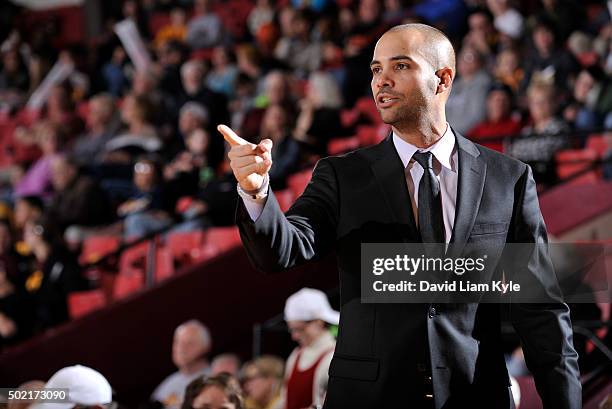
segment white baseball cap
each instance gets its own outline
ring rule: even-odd
[[[309,288],[304,288],[287,298],[285,306],[284,315],[286,321],[310,321],[319,319],[331,324],[337,325],[339,322],[339,312],[332,309],[326,295],[320,290]]]
[[[53,403],[49,402],[37,403],[31,406],[31,409],[70,409],[77,405],[91,406],[98,405],[107,404],[112,402],[112,389],[106,378],[99,372],[91,368],[79,365],[62,368],[52,376],[46,384],[44,388],[64,388],[68,389],[68,398],[69,402]]]

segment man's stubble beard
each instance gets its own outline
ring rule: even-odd
[[[390,109],[384,110],[379,110],[382,121],[387,124],[398,130],[414,128],[414,127],[418,126],[427,113],[428,109],[428,105],[425,99],[421,94],[416,100],[411,103],[406,103]]]

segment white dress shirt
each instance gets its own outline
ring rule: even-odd
[[[458,176],[458,156],[455,144],[455,137],[449,125],[442,137],[433,145],[425,149],[419,148],[405,141],[393,133],[393,142],[403,164],[414,217],[418,226],[418,189],[420,181],[424,173],[424,169],[411,157],[417,152],[431,152],[434,158],[433,164],[434,172],[440,184],[441,191],[442,209],[445,232],[445,242],[449,243],[454,225],[456,205]]]
[[[456,206],[458,175],[458,156],[455,144],[455,136],[447,123],[447,128],[443,136],[433,145],[425,149],[421,149],[403,140],[394,133],[392,137],[394,145],[405,169],[406,180],[411,202],[406,204],[412,208],[415,220],[418,225],[418,187],[425,170],[417,162],[412,159],[413,154],[417,152],[431,152],[435,159],[433,163],[434,171],[440,183],[443,218],[445,230],[445,241],[449,244],[454,224]],[[252,220],[256,221],[261,214],[267,198],[267,194],[261,195],[261,197],[255,198],[238,188],[239,193]],[[260,191],[268,191],[268,182],[267,177]]]

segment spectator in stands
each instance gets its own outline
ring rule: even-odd
[[[592,36],[581,31],[574,31],[569,37],[567,41],[567,48],[582,67],[589,67],[598,63],[599,56],[594,47],[594,40]]]
[[[271,23],[273,21],[275,14],[275,10],[270,0],[257,0],[254,7],[249,14],[247,20],[247,24],[250,32],[252,36],[256,36],[259,30],[263,25]]]
[[[285,108],[280,105],[271,105],[266,110],[263,118],[261,130],[259,134],[261,140],[270,138],[273,142],[273,153],[275,160],[272,167],[269,172],[270,182],[276,189],[283,188],[286,184],[286,178],[298,168],[300,156],[300,148],[298,142],[291,136],[292,125],[291,121]]]
[[[567,39],[570,33],[576,29],[586,18],[585,12],[586,8],[579,6],[579,2],[574,0],[542,0],[543,9],[538,13],[540,17],[543,17],[553,22],[557,30],[557,35],[562,42]]]
[[[338,325],[339,313],[332,309],[325,294],[320,290],[304,288],[288,298],[285,306],[284,315],[292,339],[298,343],[298,347],[294,349],[288,358],[285,371],[285,382],[284,399],[286,409],[298,409],[322,404],[327,390],[328,371],[335,346],[335,339],[328,329],[328,325]]]
[[[14,239],[13,228],[8,218],[2,217],[0,220],[0,267],[3,271],[8,279],[15,279],[17,276],[17,269],[16,260],[14,259],[13,248]]]
[[[263,72],[260,60],[260,55],[257,48],[250,44],[241,44],[235,48],[237,64],[240,74],[244,74],[254,81],[264,81],[259,78],[263,77]]]
[[[259,96],[255,99],[253,108],[247,111],[241,125],[241,130],[243,137],[250,141],[254,142],[258,140],[262,122],[266,107],[272,105],[281,105],[287,109],[291,115],[294,113],[294,101],[293,101],[289,84],[289,78],[287,74],[279,70],[275,70],[268,73],[265,78],[263,94]]]
[[[514,48],[508,48],[501,51],[497,56],[493,72],[496,80],[501,82],[510,87],[514,93],[518,92],[524,77],[524,71],[521,67],[520,62],[521,57],[519,51]]]
[[[469,47],[480,53],[487,62],[496,54],[497,48],[498,34],[493,25],[493,15],[485,8],[472,11],[468,17],[468,22],[469,30],[463,38],[462,47]]]
[[[25,288],[29,292],[34,305],[35,329],[44,329],[68,320],[67,296],[70,292],[85,290],[88,282],[81,276],[80,268],[75,256],[66,249],[59,238],[55,228],[51,222],[46,222],[42,219],[27,222],[24,231],[24,240],[34,258],[34,262],[25,283]]]
[[[576,129],[583,130],[593,130],[601,126],[605,115],[612,110],[612,87],[606,79],[605,74],[597,65],[581,70],[574,83],[572,97],[569,103],[565,108],[563,112],[564,119]]]
[[[62,234],[70,225],[84,229],[107,224],[114,220],[110,203],[105,193],[93,179],[86,175],[82,174],[79,165],[74,157],[58,156],[53,161],[51,165],[51,178],[55,193],[46,214],[52,219]]]
[[[342,125],[340,118],[340,110],[342,106],[342,97],[341,92],[335,81],[331,75],[323,72],[317,72],[310,75],[305,98],[300,101],[300,111],[296,121],[296,124],[293,136],[297,140],[309,147],[314,151],[320,153],[326,153],[329,139],[341,136],[348,134]]]
[[[24,196],[16,199],[14,207],[14,226],[18,233],[20,234],[24,228],[26,223],[42,216],[45,207],[42,199],[37,196]]]
[[[522,36],[524,25],[524,18],[517,10],[511,7],[510,0],[487,0],[487,6],[493,15],[494,17],[494,27],[504,36],[506,36],[513,40],[518,40]]]
[[[322,57],[322,45],[310,37],[311,23],[307,14],[303,11],[297,11],[291,21],[290,27],[287,27],[288,32],[284,34],[276,46],[275,53],[276,58],[284,62],[293,69],[297,71],[298,76],[304,77],[309,73],[320,68]]]
[[[128,79],[125,71],[125,67],[128,61],[126,51],[120,46],[116,46],[112,54],[111,60],[104,64],[101,70],[102,77],[104,78],[108,92],[115,97],[121,97],[128,86]]]
[[[244,409],[242,392],[238,381],[233,377],[226,374],[218,375],[207,378],[201,377],[196,379],[189,384],[186,389],[184,402],[181,409]]]
[[[227,100],[224,95],[213,91],[204,85],[205,72],[204,67],[199,61],[191,60],[181,66],[181,76],[183,91],[178,100],[179,106],[183,106],[187,101],[195,101],[205,106],[209,114],[209,121],[207,131],[211,134],[216,131],[216,126],[221,123],[227,123],[229,120],[229,113],[227,104]],[[213,138],[210,148],[211,152],[211,165],[215,166],[222,161],[222,156],[224,149],[222,141],[218,138]]]
[[[181,226],[181,230],[188,230],[199,229],[211,226],[230,226],[235,225],[235,210],[238,199],[238,195],[235,187],[234,176],[229,165],[229,159],[226,154],[217,174],[214,177],[206,179],[206,183],[200,185],[200,188],[194,200],[183,213],[184,217],[189,219],[199,215],[201,219]]]
[[[62,368],[54,374],[47,382],[44,387],[48,389],[64,389],[68,391],[66,402],[60,403],[54,403],[46,402],[33,404],[31,409],[65,409],[72,408],[109,409],[118,405],[113,405],[113,393],[112,388],[107,379],[99,372],[91,368],[79,365]]]
[[[132,83],[131,94],[148,98],[151,104],[151,110],[152,122],[156,125],[160,125],[161,123],[159,119],[163,118],[163,96],[158,86],[157,76],[155,74],[152,70],[139,70],[134,73]]]
[[[240,370],[241,362],[240,358],[236,354],[230,353],[225,353],[216,356],[212,361],[211,366],[211,375],[214,376],[224,373],[237,377]]]
[[[187,26],[187,42],[192,49],[198,49],[211,48],[220,44],[223,39],[223,29],[221,21],[217,15],[211,11],[211,0],[194,0],[194,16],[189,22]]]
[[[186,388],[192,380],[210,375],[210,369],[208,361],[206,357],[210,351],[212,346],[212,339],[208,328],[198,320],[190,320],[180,325],[175,329],[172,348],[172,360],[177,367],[178,371],[170,375],[156,388],[151,396],[152,400],[162,403],[165,408],[170,409],[177,409],[181,407],[185,396]]]
[[[409,12],[406,7],[404,2],[400,0],[384,0],[384,7],[383,20],[386,25],[392,26],[398,24],[407,16]]]
[[[284,364],[280,358],[269,355],[264,355],[244,364],[242,371],[242,383],[245,394],[245,409],[282,409],[281,390],[283,384]]]
[[[532,81],[553,81],[560,93],[559,95],[563,97],[563,92],[567,90],[569,77],[577,73],[579,67],[577,62],[571,54],[557,44],[554,24],[550,21],[546,19],[539,19],[536,23],[533,29],[531,39],[532,37],[533,47],[525,59],[525,77],[523,83],[523,87],[528,86]]]
[[[460,133],[466,133],[473,127],[484,119],[486,114],[486,96],[491,83],[490,77],[483,67],[483,60],[481,55],[475,49],[463,47],[458,56],[457,67],[458,75],[453,84],[453,91],[449,97],[446,107],[446,112],[449,123],[453,124],[453,129]]]
[[[19,276],[17,263],[13,246],[13,234],[9,222],[5,219],[0,219],[0,347],[4,345],[11,344],[26,337],[30,333],[31,319],[31,315],[30,306],[23,291],[23,282],[19,286],[19,281],[22,277]]]
[[[503,141],[502,137],[507,138],[517,136],[521,130],[521,124],[519,120],[513,116],[513,94],[511,89],[507,85],[499,83],[492,85],[488,93],[486,106],[487,112],[485,120],[477,125],[468,132],[468,137],[478,143],[503,153]],[[493,139],[498,138],[498,140],[484,141],[482,139]]]
[[[184,56],[187,47],[183,43],[176,41],[169,41],[158,49],[159,77],[160,75],[159,86],[160,90],[169,96],[169,103],[178,103],[176,100],[182,92],[181,75],[181,67],[184,61]]]
[[[118,207],[117,212],[120,217],[124,217],[123,229],[125,238],[139,238],[168,226],[171,222],[170,214],[174,207],[175,197],[165,194],[166,190],[163,178],[161,165],[157,158],[151,157],[142,157],[134,164],[133,181],[135,191],[132,196]]]
[[[208,166],[208,160],[207,155],[210,138],[206,130],[200,128],[196,128],[188,134],[185,141],[187,149],[178,153],[172,161],[164,169],[164,178],[169,183],[170,194],[176,197],[189,196],[195,195],[200,187],[203,187],[215,177],[215,173],[213,169]]]
[[[122,17],[125,19],[131,19],[136,25],[138,29],[140,35],[145,39],[149,39],[149,23],[147,14],[145,10],[141,5],[139,1],[135,0],[125,0],[122,5]]]
[[[236,94],[233,100],[231,101],[229,106],[231,114],[231,122],[233,127],[237,129],[242,128],[242,124],[247,113],[254,107],[255,101],[255,90],[256,92],[255,80],[248,75],[242,72],[240,72],[237,77],[236,82]]]
[[[31,391],[40,390],[45,387],[45,382],[38,380],[31,380],[20,384],[17,389],[20,391]],[[28,401],[10,400],[7,406],[7,409],[30,409],[32,406],[32,402]]]
[[[208,110],[201,104],[195,101],[191,101],[186,103],[181,107],[179,115],[179,131],[182,138],[185,142],[187,138],[194,130],[201,128],[208,128],[209,118]]]
[[[64,145],[65,135],[59,125],[55,124],[50,121],[44,120],[34,124],[31,131],[22,131],[25,132],[30,132],[42,152],[42,156],[29,168],[27,172],[19,181],[14,190],[14,195],[18,197],[35,195],[34,196],[50,197],[53,191],[51,179],[51,163],[59,154]]]
[[[64,135],[67,142],[72,142],[78,135],[82,133],[84,126],[83,122],[76,112],[75,106],[71,96],[74,90],[73,86],[67,81],[62,84],[57,84],[52,87],[44,108],[44,117],[55,125],[60,127]]]
[[[212,68],[206,77],[206,85],[213,91],[224,94],[229,99],[233,98],[235,91],[235,83],[238,72],[238,69],[235,64],[233,53],[227,47],[219,46],[213,50],[212,61]]]
[[[24,62],[17,48],[12,48],[3,52],[2,57],[2,67],[0,71],[0,90],[12,90],[21,93],[27,93],[29,86],[29,76]]]
[[[368,69],[376,41],[386,29],[382,22],[382,10],[378,0],[361,0],[356,11],[354,24],[347,24],[352,27],[344,35],[344,56],[345,78],[343,83],[342,94],[346,108],[354,106],[358,99],[364,96],[370,97],[370,89],[369,85],[373,75]],[[347,12],[340,12],[345,19],[351,15]]]
[[[125,124],[126,129],[110,140],[105,147],[105,161],[117,163],[130,163],[139,154],[155,152],[159,151],[162,147],[162,141],[158,136],[157,132],[152,123],[153,107],[151,101],[145,96],[138,96],[131,94],[124,98],[121,110],[121,120]]]
[[[119,122],[116,115],[114,98],[109,94],[99,94],[89,99],[86,124],[87,126],[87,132],[79,137],[76,141],[72,150],[73,157],[83,165],[90,165],[102,161],[102,153],[106,145],[115,135],[119,126]]]
[[[522,131],[523,136],[519,138],[514,138],[506,148],[506,153],[531,165],[533,170],[535,182],[547,185],[554,183],[557,179],[554,158],[556,152],[568,146],[568,127],[566,123],[555,116],[556,110],[556,96],[554,87],[550,84],[536,82],[530,86],[527,92],[528,104],[531,121]]]
[[[181,7],[176,7],[171,10],[169,23],[160,28],[155,37],[155,47],[158,49],[164,46],[171,41],[185,42],[187,37],[186,13]]]

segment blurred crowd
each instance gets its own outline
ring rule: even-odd
[[[180,324],[174,331],[171,356],[177,371],[167,376],[152,392],[149,398],[137,405],[141,409],[303,409],[322,406],[327,389],[328,372],[336,340],[331,332],[339,324],[339,313],[331,308],[326,295],[320,290],[305,288],[287,298],[284,315],[290,335],[297,345],[287,360],[273,355],[263,355],[244,363],[233,353],[223,353],[210,358],[213,342],[210,331],[202,322],[193,319]],[[99,372],[94,369],[80,365],[62,368],[47,381],[31,380],[19,386],[21,390],[40,388],[65,388],[69,390],[69,400],[63,403],[35,403],[30,409],[71,409],[81,407],[108,409],[123,408],[121,395],[115,393],[108,380]],[[28,405],[17,401],[9,401],[9,409],[27,409]]]
[[[369,115],[351,115],[361,101],[371,101],[369,64],[375,42],[388,27],[405,22],[424,22],[442,29],[451,39],[457,51],[457,74],[447,106],[448,121],[458,133],[531,164],[538,184],[551,185],[557,182],[553,155],[561,149],[583,147],[589,134],[612,128],[612,25],[605,1],[549,0],[512,2],[508,0],[280,0],[230,0],[126,0],[119,2],[100,2],[99,34],[78,44],[55,44],[50,26],[25,27],[19,24],[23,10],[9,4],[0,5],[6,23],[0,29],[0,346],[14,343],[68,319],[66,294],[91,287],[78,262],[79,245],[92,234],[115,234],[131,240],[164,229],[202,229],[233,224],[237,192],[217,124],[227,124],[252,143],[268,137],[274,142],[271,188],[284,189],[288,176],[313,164],[328,153],[329,141],[352,136],[361,125],[381,126]],[[125,19],[135,23],[151,62],[138,70],[112,27]],[[209,377],[189,389],[194,408],[201,391],[212,387],[234,396],[233,380]],[[244,370],[254,379],[279,378],[281,364],[270,359],[254,362]],[[58,64],[71,70],[62,82],[44,84],[45,76]],[[41,89],[48,85],[41,105],[31,104]],[[208,365],[197,370],[209,374]]]

